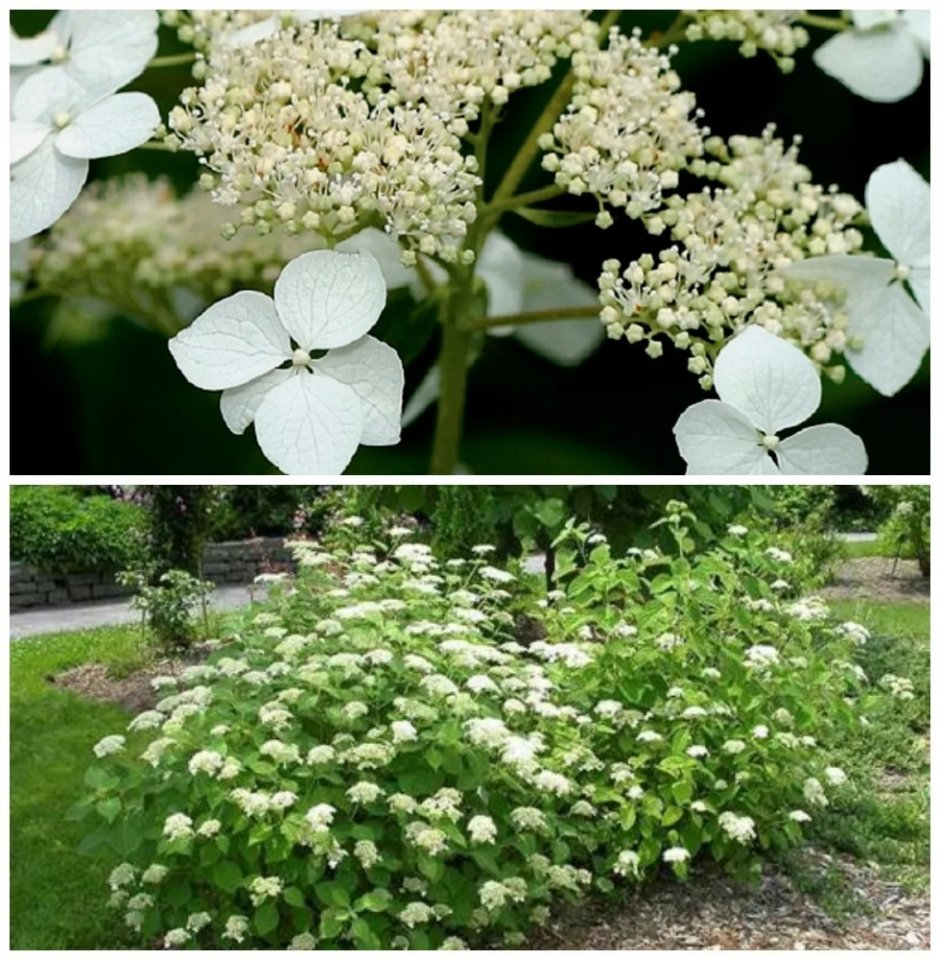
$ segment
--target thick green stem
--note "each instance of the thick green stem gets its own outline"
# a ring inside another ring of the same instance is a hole
[[[591,306],[586,305],[582,307],[576,307],[549,309],[524,313],[470,318],[463,322],[464,329],[477,330],[485,330],[498,327],[515,326],[558,320],[587,319],[598,319],[599,308],[595,305]]]
[[[437,409],[437,417],[430,469],[431,474],[452,475],[458,463],[467,383],[467,363],[471,333],[459,327],[455,315],[445,319],[443,326],[441,351],[438,361],[440,388]]]

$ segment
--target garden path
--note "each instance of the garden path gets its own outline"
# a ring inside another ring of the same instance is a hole
[[[122,599],[113,601],[78,603],[56,607],[50,607],[10,614],[10,639],[22,639],[41,634],[88,629],[96,627],[137,622],[141,614],[132,608],[127,600]],[[217,588],[212,595],[212,610],[233,610],[249,604],[253,597],[260,600],[262,588],[251,585],[230,585]]]

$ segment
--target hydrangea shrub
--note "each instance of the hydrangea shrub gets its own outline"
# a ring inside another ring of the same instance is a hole
[[[557,902],[590,894],[611,895],[664,869],[686,878],[699,858],[712,857],[737,874],[754,874],[767,853],[799,842],[805,825],[846,777],[826,760],[826,745],[837,726],[861,720],[872,692],[851,654],[868,637],[864,626],[832,622],[820,600],[802,598],[791,555],[738,525],[706,552],[692,553],[687,509],[674,503],[665,522],[678,545],[674,554],[649,549],[614,559],[603,537],[571,523],[558,542],[557,589],[532,595],[525,575],[494,566],[488,545],[477,545],[466,558],[438,559],[403,526],[365,543],[356,524],[339,525],[336,547],[297,542],[301,573],[266,604],[246,612],[207,663],[155,681],[161,700],[97,746],[82,810],[100,823],[85,845],[114,850],[109,897],[143,943],[179,947],[459,949],[469,945],[520,944]],[[545,624],[543,639],[519,643],[508,607],[525,601]]]

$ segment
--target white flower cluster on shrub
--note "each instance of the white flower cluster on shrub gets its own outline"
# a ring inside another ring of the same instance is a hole
[[[771,584],[783,570],[794,581],[796,566],[739,527],[712,550],[690,558],[648,550],[613,560],[608,544],[571,525],[558,548],[560,588],[542,596],[484,552],[440,562],[425,545],[390,538],[386,544],[359,543],[356,526],[340,526],[337,545],[296,544],[302,573],[267,603],[246,613],[223,649],[179,677],[157,679],[159,703],[97,746],[86,809],[104,822],[88,843],[110,846],[118,859],[110,877],[111,901],[144,943],[191,947],[460,949],[471,944],[519,944],[557,900],[610,891],[667,867],[683,877],[705,852],[737,873],[754,869],[764,851],[791,845],[846,775],[827,761],[825,744],[835,726],[852,722],[873,695],[850,658],[861,632],[820,615],[804,619]],[[515,639],[512,609],[539,614],[548,634],[528,647]]]

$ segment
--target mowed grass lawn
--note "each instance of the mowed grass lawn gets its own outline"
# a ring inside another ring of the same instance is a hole
[[[83,663],[99,662],[124,672],[136,657],[137,629],[120,627],[45,636],[11,643],[11,944],[14,949],[114,949],[131,945],[119,912],[108,910],[106,878],[115,861],[104,853],[89,858],[77,852],[85,826],[68,819],[69,808],[84,792],[83,777],[92,757],[91,748],[102,736],[123,730],[130,717],[118,707],[86,700],[52,686],[46,678]],[[837,603],[833,610],[838,616],[867,624],[875,634],[858,658],[871,677],[890,672],[912,677],[918,696],[911,702],[890,704],[867,728],[834,745],[835,760],[852,775],[854,786],[817,824],[816,842],[878,863],[886,873],[915,888],[929,883],[928,754],[925,745],[929,732],[929,607],[924,604]],[[828,891],[813,890],[825,906]],[[885,774],[891,777],[890,789],[885,789]]]

